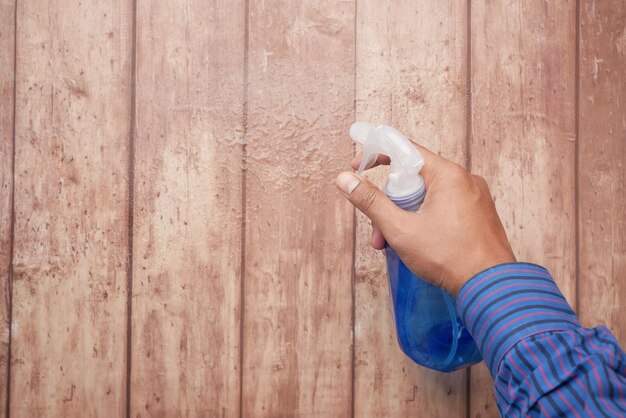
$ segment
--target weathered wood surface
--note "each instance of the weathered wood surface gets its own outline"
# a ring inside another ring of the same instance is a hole
[[[134,203],[131,390],[131,416],[204,416],[239,417],[240,389],[240,297],[242,214],[241,196],[244,75],[245,1],[209,2],[198,0],[186,0],[182,2],[139,2],[137,13],[136,76],[136,118]]]
[[[579,181],[580,274],[579,281],[579,314],[583,323],[588,326],[606,324],[615,334],[622,346],[626,346],[626,323],[623,318],[626,307],[626,80],[624,76],[626,69],[626,4],[622,1],[585,1],[580,4],[580,70],[579,116],[580,138],[578,167]]]
[[[391,124],[425,146],[463,165],[466,161],[467,127],[467,6],[465,1],[427,1],[401,2],[368,0],[357,3],[356,119]],[[450,417],[466,416],[466,371],[461,371],[448,375],[432,372],[417,366],[402,353],[397,342],[390,301],[384,256],[370,247],[371,228],[369,220],[359,213],[357,217],[355,271],[355,417],[445,416]],[[388,169],[378,167],[367,175],[383,187]]]
[[[132,1],[126,0],[84,3],[69,0],[20,2],[17,9],[16,138],[15,161],[15,230],[14,235],[12,345],[10,393],[11,416],[120,416],[125,413],[126,377],[128,231],[128,165],[130,129]]]
[[[471,13],[472,37],[471,44],[472,104],[471,168],[473,172],[485,176],[491,188],[497,207],[518,260],[532,262],[546,266],[551,272],[570,303],[575,303],[576,257],[575,144],[576,133],[575,108],[576,4],[574,0],[553,2],[519,0],[510,2],[473,1]],[[483,365],[471,369],[471,417],[497,416],[490,377]]]
[[[7,413],[7,387],[9,375],[10,307],[10,269],[12,240],[11,235],[12,229],[13,157],[14,107],[14,72],[15,0],[0,1],[0,383],[0,417],[5,417]]]
[[[346,133],[354,118],[392,124],[419,142],[487,177],[518,259],[547,265],[586,325],[607,324],[626,345],[626,327],[621,319],[626,308],[626,167],[626,81],[626,7],[618,0],[513,1],[502,5],[485,1],[263,0],[156,2],[111,1],[86,3],[73,0],[19,2],[0,0],[0,383],[0,417],[5,413],[9,388],[11,416],[206,416],[235,417],[320,416],[397,417],[412,416],[488,417],[497,415],[489,376],[481,365],[468,372],[442,375],[417,368],[400,351],[394,334],[383,255],[369,248],[370,222],[355,212],[331,184],[337,172],[346,169],[354,150]],[[378,167],[369,175],[382,186],[386,169]],[[14,76],[17,114],[13,116]]]
[[[243,417],[350,416],[352,407],[352,287],[353,209],[333,186],[334,176],[349,164],[353,148],[346,134],[353,119],[354,69],[354,3],[349,1],[306,1],[251,0],[249,14],[249,68],[247,134],[246,211],[243,360]]]

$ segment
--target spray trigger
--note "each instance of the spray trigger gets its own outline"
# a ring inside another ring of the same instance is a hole
[[[362,145],[363,155],[358,171],[360,173],[374,163],[380,153],[389,156],[391,161],[391,170],[385,190],[389,197],[403,197],[424,191],[424,181],[419,172],[425,163],[423,157],[405,135],[390,126],[382,125],[375,127],[369,123],[357,121],[350,127],[350,135],[353,141]]]

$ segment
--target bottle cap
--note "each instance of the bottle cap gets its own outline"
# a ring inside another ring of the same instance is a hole
[[[356,142],[362,145],[363,157],[358,172],[360,173],[375,162],[379,154],[390,156],[390,173],[385,188],[385,193],[391,198],[399,199],[424,192],[424,181],[419,172],[425,163],[423,157],[407,137],[397,130],[387,125],[380,125],[376,127],[368,123],[357,121],[350,127],[350,136]]]

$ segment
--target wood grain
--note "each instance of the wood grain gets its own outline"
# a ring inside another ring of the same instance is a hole
[[[352,283],[353,209],[332,184],[340,169],[347,168],[353,148],[347,133],[353,117],[354,69],[354,2],[337,0],[311,1],[252,0],[250,4],[249,25],[249,64],[245,271],[244,296],[243,417],[351,416],[352,356]]]
[[[466,162],[467,114],[467,5],[465,1],[427,1],[401,2],[368,0],[359,2],[357,17],[357,119],[378,123],[385,122],[401,130],[423,145],[461,164]],[[371,230],[369,220],[359,213],[357,217],[356,265],[355,417],[445,416],[450,417],[465,417],[466,395],[466,373],[462,371],[449,374],[442,374],[419,367],[401,352],[396,339],[383,254],[375,251],[369,246]],[[379,167],[367,176],[383,186],[387,170]]]
[[[579,141],[579,223],[580,231],[579,252],[580,256],[579,313],[582,322],[588,326],[607,325],[619,340],[622,346],[626,346],[626,324],[623,319],[626,305],[626,185],[626,82],[624,75],[626,64],[626,5],[621,1],[582,1],[580,8],[580,62]]]
[[[128,388],[130,416],[310,417],[497,416],[491,378],[483,366],[473,367],[468,395],[465,371],[444,375],[419,368],[400,352],[394,333],[384,258],[369,247],[370,224],[333,187],[334,175],[347,168],[354,150],[346,134],[353,119],[391,123],[424,145],[486,177],[519,260],[546,264],[587,327],[606,323],[625,346],[626,268],[626,80],[626,6],[618,0],[580,0],[577,29],[576,0],[491,2],[483,0],[466,1],[268,0],[137,2],[136,35],[135,141],[131,141],[133,34],[133,0],[85,3],[77,0],[24,1],[0,0],[0,417],[5,416],[9,390],[11,416],[124,416]],[[386,176],[385,167],[368,174],[381,187]],[[126,384],[129,319],[131,387]],[[132,275],[132,312],[127,312],[129,268]],[[9,275],[13,274],[12,325],[9,302]],[[576,70],[576,29],[579,33],[579,66]],[[9,385],[8,358],[10,329],[12,354]],[[133,207],[133,227],[129,236],[129,207]],[[578,244],[579,283],[575,282]],[[15,206],[14,237],[10,213]]]
[[[13,144],[14,122],[14,69],[15,27],[14,23],[15,13],[15,1],[1,1],[0,6],[0,168],[0,383],[0,417],[5,417],[7,413],[7,388],[9,368],[10,312],[10,273],[11,253],[13,173]]]
[[[550,270],[567,299],[573,304],[575,300],[575,153],[575,80],[576,2],[572,0],[555,2],[517,0],[505,3],[473,1],[471,14],[472,36],[472,132],[471,151],[472,171],[486,177],[496,201],[496,205],[518,260],[542,264]],[[497,416],[490,379],[485,368],[481,366],[472,369],[471,415],[475,417]]]
[[[240,284],[242,219],[241,190],[245,17],[244,1],[211,2],[187,0],[182,2],[139,2],[137,13],[137,55],[136,132],[132,327],[131,416],[190,416],[239,417]]]
[[[11,416],[122,416],[125,408],[125,372],[128,230],[128,170],[131,82],[131,2],[123,0],[87,4],[71,0],[22,2],[18,7],[16,117],[14,294],[12,331]]]

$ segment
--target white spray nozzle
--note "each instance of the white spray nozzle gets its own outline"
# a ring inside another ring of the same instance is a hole
[[[350,129],[350,136],[356,142],[362,145],[363,157],[358,172],[360,173],[374,162],[379,154],[389,155],[391,162],[391,172],[384,191],[391,197],[402,197],[411,195],[422,191],[424,187],[424,181],[419,172],[425,163],[422,156],[405,135],[390,126],[382,125],[377,127],[365,122],[354,122]]]

